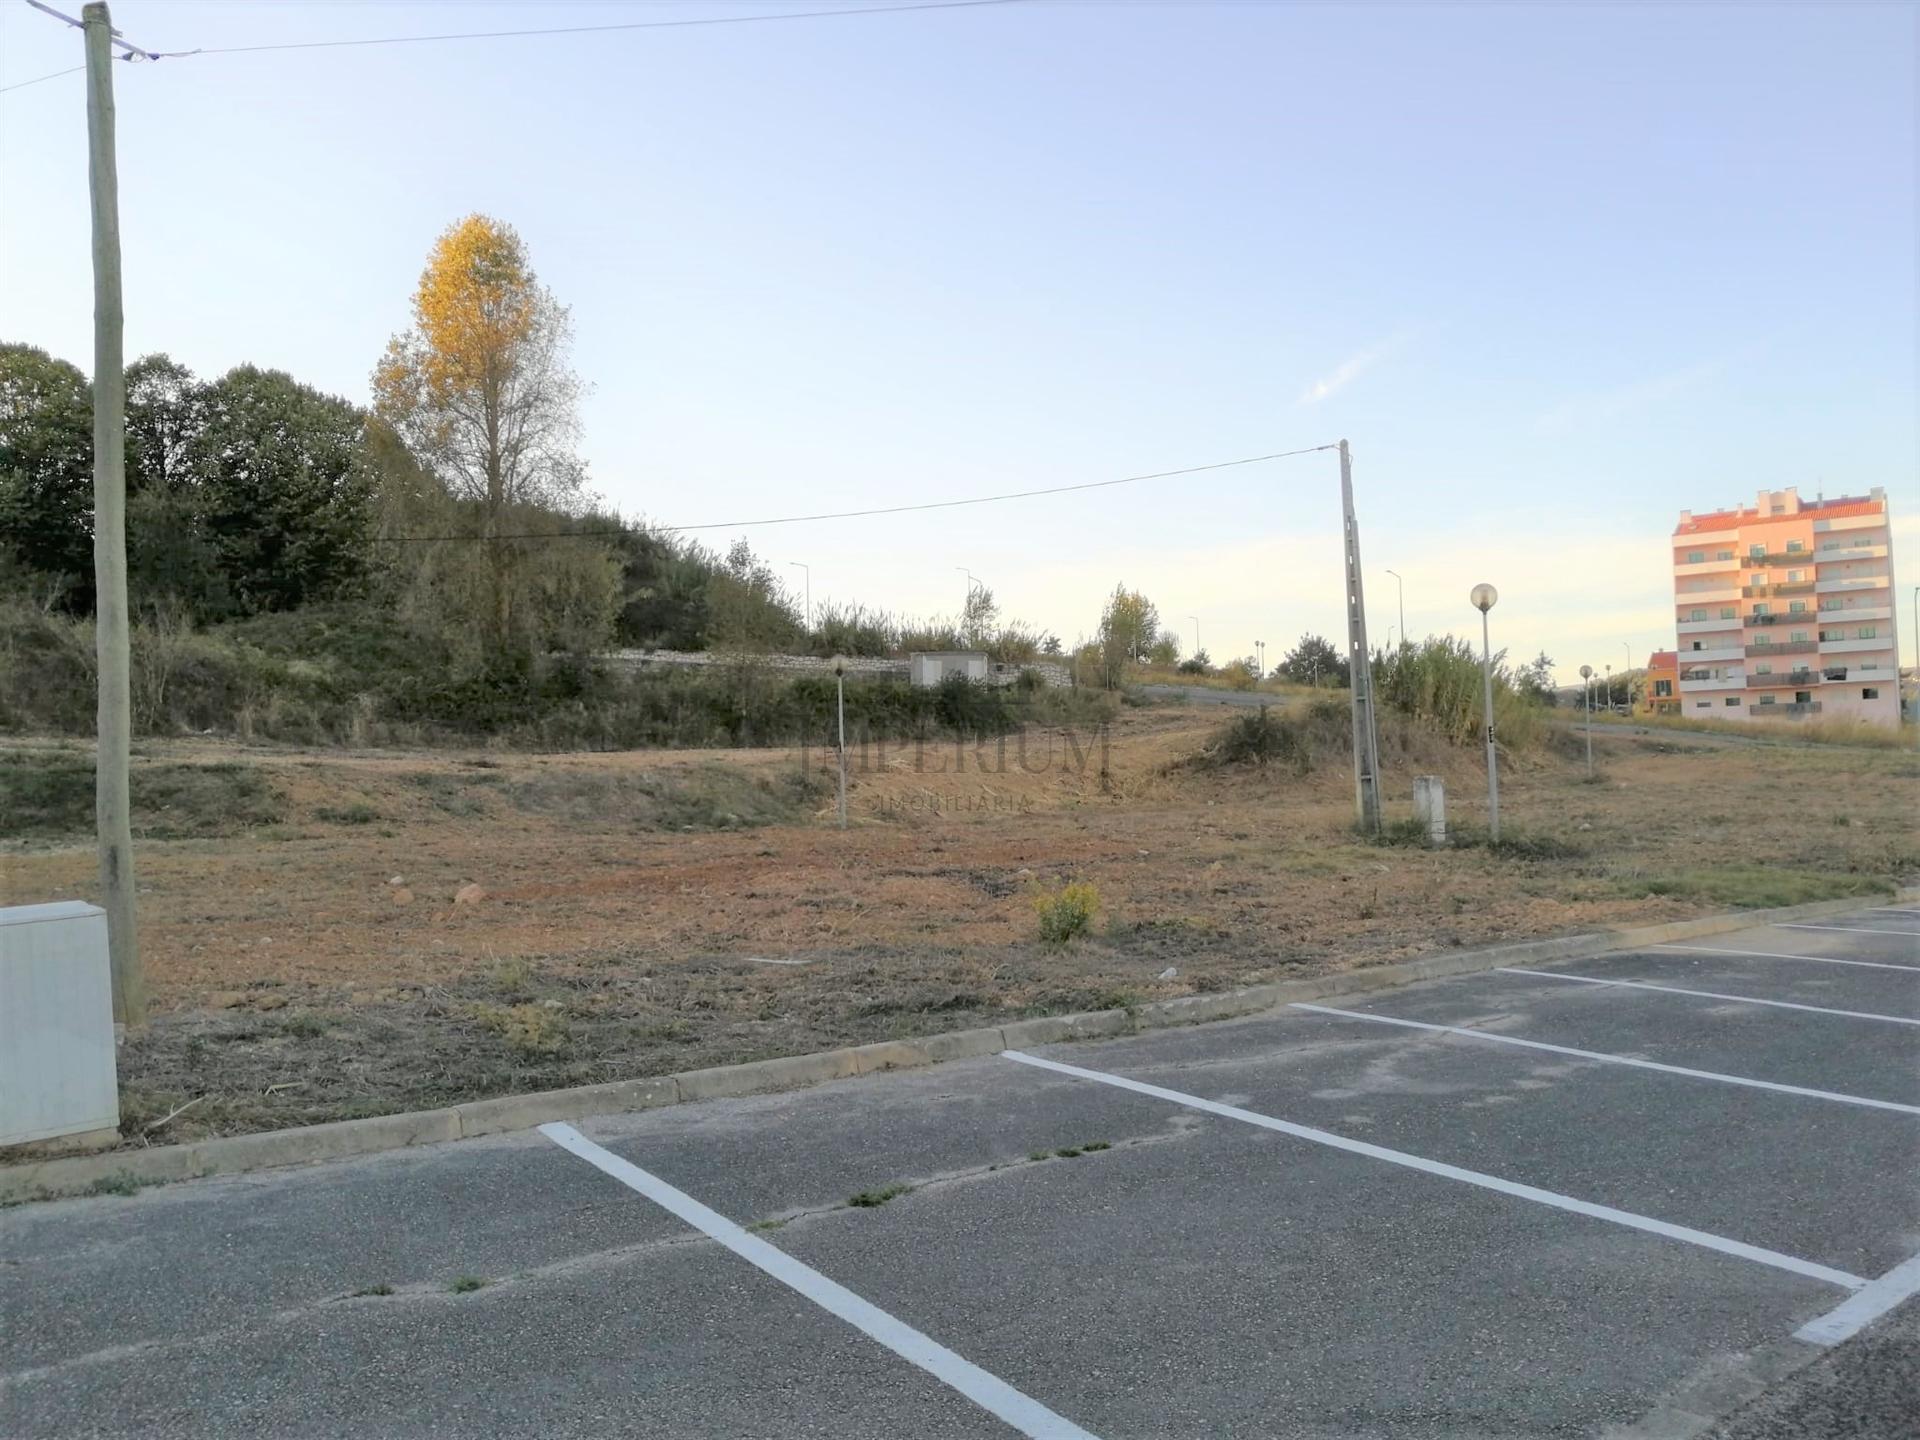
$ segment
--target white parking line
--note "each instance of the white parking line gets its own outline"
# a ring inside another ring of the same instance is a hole
[[[1624,987],[1830,1015],[1914,1026],[1920,1026],[1920,1019],[1846,1010],[1714,992],[1706,992],[1665,985],[1509,967],[1502,967],[1500,972],[1587,984]]]
[[[1472,1028],[1445,1025],[1299,1002],[1290,1007],[1328,1015],[1466,1037],[1675,1075],[1920,1116],[1920,1106],[1887,1101],[1707,1071],[1525,1039]]]
[[[1901,936],[1912,938],[1920,938],[1920,934],[1912,930],[1846,926],[1830,926],[1799,923],[1781,923],[1772,927],[1814,931]]]
[[[1003,1059],[1131,1091],[1278,1132],[1297,1138],[1563,1210],[1678,1240],[1856,1291],[1868,1283],[1864,1278],[1820,1264],[1712,1234],[1364,1142],[1109,1073],[1082,1068],[1012,1050],[1001,1051]]]
[[[1915,1256],[1869,1283],[1832,1310],[1810,1322],[1794,1333],[1794,1338],[1820,1345],[1831,1346],[1848,1339],[1869,1323],[1920,1291],[1920,1256]]]
[[[1833,957],[1763,952],[1740,949],[1729,949],[1670,944],[1652,946],[1651,950],[1669,950],[1695,953],[1806,961],[1841,965],[1904,971],[1920,974],[1920,966],[1913,966]]]
[[[1091,1434],[782,1251],[753,1235],[664,1181],[585,1138],[569,1124],[551,1123],[537,1127],[550,1140],[656,1203],[766,1273],[928,1373],[1032,1440],[1096,1440]]]

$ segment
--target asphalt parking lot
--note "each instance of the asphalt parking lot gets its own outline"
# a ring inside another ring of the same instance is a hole
[[[1799,1376],[1817,1377],[1854,1436],[1911,1434],[1912,1418],[1864,1396],[1888,1363],[1838,1364],[1905,1326],[1900,1301],[1920,1288],[1920,910],[1909,905],[1546,966],[1493,971],[1238,1021],[1004,1054],[756,1098],[697,1103],[362,1159],[0,1211],[0,1435],[971,1437],[1617,1437],[1691,1434],[1757,1395],[1748,1434],[1771,1435]]]

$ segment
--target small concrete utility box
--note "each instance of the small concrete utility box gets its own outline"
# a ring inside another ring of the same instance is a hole
[[[919,687],[938,687],[948,677],[959,676],[974,682],[986,682],[990,674],[990,659],[985,651],[953,651],[949,652],[915,652],[910,655],[910,683]]]
[[[1429,846],[1442,847],[1448,844],[1446,825],[1444,787],[1442,778],[1437,776],[1419,776],[1414,778],[1413,801],[1414,818],[1423,827]]]
[[[0,1147],[90,1132],[117,1131],[119,1117],[106,916],[100,908],[81,901],[0,908]]]

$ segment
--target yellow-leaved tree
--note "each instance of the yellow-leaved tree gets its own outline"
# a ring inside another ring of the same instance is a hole
[[[393,337],[372,378],[376,413],[404,442],[414,458],[444,485],[480,542],[485,613],[481,629],[490,650],[504,651],[528,633],[534,584],[523,561],[525,546],[509,537],[546,510],[575,511],[583,500],[585,468],[576,453],[580,383],[569,364],[570,314],[536,278],[524,243],[512,226],[475,213],[453,224],[436,240],[414,295],[412,328]]]

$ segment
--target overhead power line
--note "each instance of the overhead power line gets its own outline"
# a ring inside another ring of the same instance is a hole
[[[82,71],[85,67],[81,65],[46,74],[27,80],[0,86],[0,94],[29,87],[46,81]]]
[[[128,52],[120,58],[154,60],[195,56],[363,47],[511,38],[521,38],[725,26],[975,8],[1030,3],[1030,0],[920,0],[916,2],[761,14],[695,17],[571,26],[537,27],[502,30],[197,47],[189,50],[148,51],[115,38],[115,44]],[[76,27],[80,23],[36,0],[27,0],[35,8]],[[0,93],[40,82],[33,80],[0,88]]]
[[[980,505],[1113,487],[1231,468],[1337,449],[1334,443],[1122,478],[974,497],[843,511],[684,525],[634,525],[570,531],[526,532],[487,536],[468,534],[411,535],[375,537],[385,543],[418,543],[486,540],[571,539],[608,538],[633,534],[685,533],[709,530],[728,530],[889,515]]]

